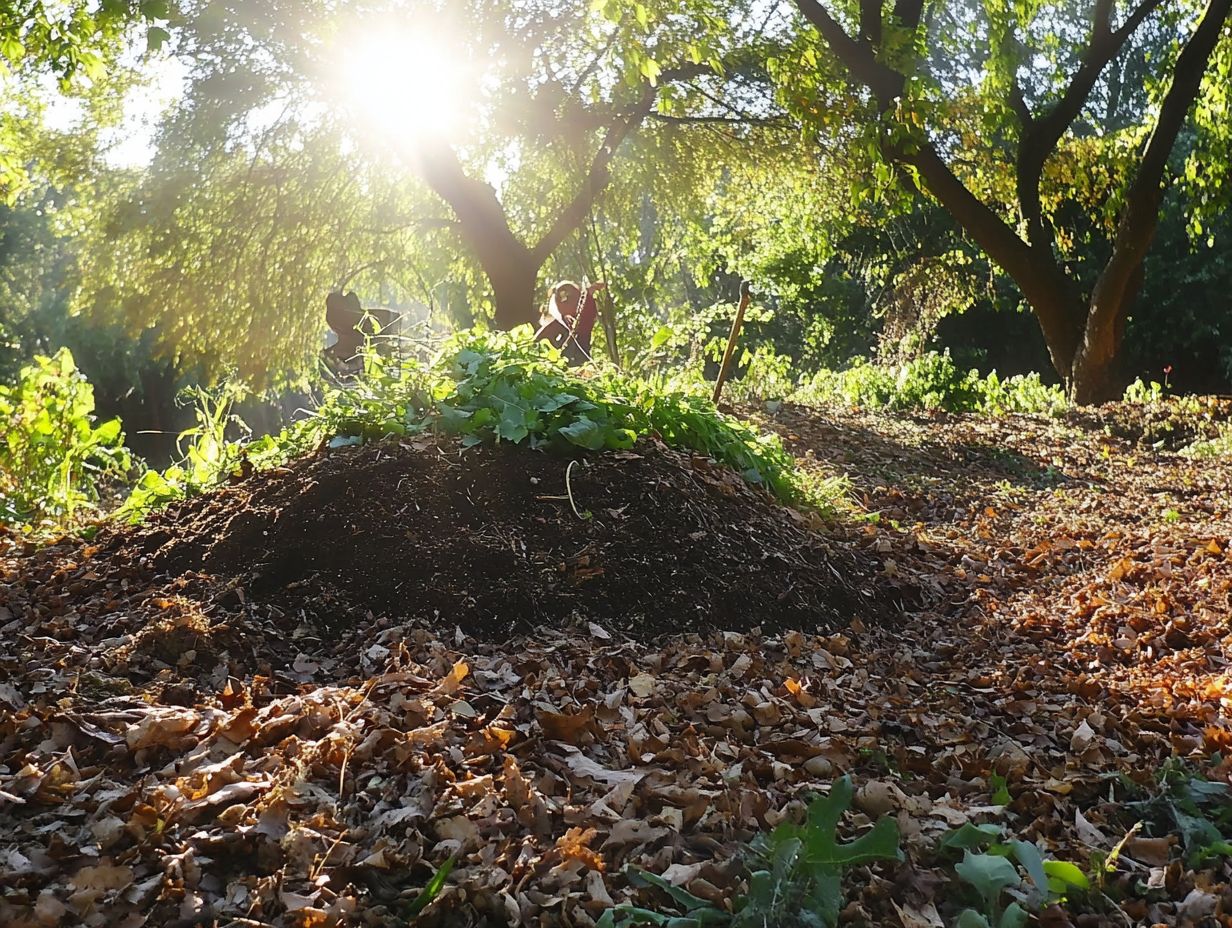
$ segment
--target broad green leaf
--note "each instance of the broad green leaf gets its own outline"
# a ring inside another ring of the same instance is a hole
[[[985,916],[973,909],[966,909],[960,913],[956,923],[956,928],[991,928],[990,924]]]
[[[990,908],[994,905],[1003,890],[1021,884],[1021,878],[1013,864],[1004,857],[987,854],[974,854],[968,849],[964,854],[964,859],[954,867],[959,876],[974,887]]]
[[[1043,869],[1047,875],[1050,889],[1059,893],[1069,889],[1088,890],[1090,886],[1089,878],[1079,867],[1070,862],[1058,860],[1048,860],[1043,862]]]
[[[1015,839],[1009,842],[1016,858],[1023,865],[1035,886],[1042,892],[1046,892],[1048,884],[1047,876],[1042,855],[1036,845],[1032,843]]]
[[[587,416],[580,416],[574,423],[559,430],[561,435],[575,445],[592,450],[599,450],[604,446],[605,438],[602,427]]]
[[[940,844],[941,848],[960,850],[975,850],[986,846],[1000,837],[1004,830],[1002,826],[994,824],[985,824],[977,825],[967,822],[959,828],[946,833],[942,838]]]
[[[706,900],[700,898],[656,875],[631,866],[626,872],[630,880],[634,885],[655,887],[663,891],[688,912],[692,912],[698,909],[712,908],[712,904]]]
[[[998,922],[998,928],[1023,928],[1026,924],[1028,920],[1028,912],[1017,902],[1012,902],[1005,910],[1002,914]]]

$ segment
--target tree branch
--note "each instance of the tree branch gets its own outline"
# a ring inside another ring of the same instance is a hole
[[[1052,250],[1053,244],[1053,229],[1044,221],[1040,193],[1043,169],[1065,133],[1080,114],[1100,76],[1111,60],[1117,56],[1133,33],[1164,0],[1142,0],[1116,31],[1111,29],[1111,18],[1114,8],[1113,0],[1097,0],[1093,14],[1091,36],[1080,58],[1079,68],[1060,99],[1042,116],[1023,121],[1022,111],[1018,116],[1024,127],[1018,150],[1016,172],[1016,190],[1020,211],[1027,227],[1028,239],[1033,245]],[[1011,96],[1011,106],[1018,108]]]
[[[533,257],[541,262],[546,260],[571,232],[579,226],[610,179],[610,167],[616,151],[624,140],[649,114],[656,98],[655,87],[646,84],[639,100],[632,113],[623,120],[618,120],[609,127],[580,188],[574,197],[557,216],[548,231],[530,251]]]
[[[1232,12],[1232,0],[1209,0],[1201,19],[1177,59],[1171,84],[1162,101],[1159,115],[1126,198],[1113,244],[1113,254],[1097,282],[1092,295],[1088,334],[1108,324],[1111,316],[1125,311],[1132,281],[1148,250],[1158,223],[1163,174],[1176,139],[1202,83],[1209,59]]]
[[[872,48],[852,38],[818,0],[796,0],[797,5],[808,20],[816,27],[831,50],[856,80],[872,92],[882,110],[887,110],[901,91],[904,81],[904,76],[878,61]]]
[[[494,189],[487,183],[467,176],[453,148],[442,141],[422,143],[416,153],[417,170],[435,193],[447,202],[456,216],[458,230],[489,275],[517,265],[528,257],[528,251],[511,230],[505,212]]]
[[[650,118],[660,122],[679,125],[700,124],[713,124],[759,126],[785,126],[789,124],[789,120],[784,116],[769,116],[765,117],[746,115],[726,116],[714,115],[678,116],[655,112],[648,114]]]
[[[860,14],[859,41],[874,48],[880,45],[882,38],[882,23],[881,16],[882,4],[881,0],[860,0]]]

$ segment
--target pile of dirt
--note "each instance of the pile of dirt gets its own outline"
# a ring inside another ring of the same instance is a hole
[[[681,632],[799,629],[815,633],[893,615],[896,591],[882,575],[879,561],[750,485],[725,467],[651,443],[630,452],[565,458],[510,445],[470,447],[389,442],[322,452],[165,509],[134,529],[110,530],[87,547],[57,546],[27,560],[21,576],[0,587],[0,604],[37,622],[28,628],[49,637],[116,643],[102,659],[104,667],[138,683],[168,667],[184,675],[272,673],[337,661],[339,671],[363,669],[355,644],[393,626],[417,626],[434,633],[496,642],[546,627],[650,637]]]

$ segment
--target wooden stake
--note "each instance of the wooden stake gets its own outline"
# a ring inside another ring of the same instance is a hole
[[[730,367],[742,326],[746,310],[751,298],[750,286],[748,281],[741,281],[740,300],[732,326],[724,355],[712,395],[712,401],[717,405],[720,400],[722,390],[730,371]]]

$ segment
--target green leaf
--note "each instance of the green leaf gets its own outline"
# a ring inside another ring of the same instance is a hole
[[[526,438],[530,432],[527,421],[527,411],[512,404],[507,404],[501,416],[497,428],[497,434],[499,438],[515,443],[520,442]]]
[[[561,428],[559,432],[571,443],[590,450],[598,450],[603,447],[606,439],[603,428],[587,416],[580,416],[576,421],[569,425]]]
[[[149,19],[167,19],[169,14],[168,4],[167,0],[141,0],[140,6],[141,14]]]
[[[565,406],[578,401],[579,397],[573,395],[568,393],[558,393],[541,402],[535,404],[538,409],[543,412],[554,412]]]
[[[24,56],[25,48],[21,41],[14,36],[10,35],[6,35],[0,41],[0,54],[11,62],[15,64],[19,63]]]
[[[170,40],[171,36],[168,31],[160,27],[152,26],[147,30],[147,52],[152,53],[156,53]]]
[[[997,774],[992,774],[988,780],[992,789],[992,804],[997,805],[1008,805],[1013,800],[1008,790],[1007,782],[1005,778]]]
[[[1018,861],[1024,866],[1036,887],[1042,892],[1047,892],[1048,881],[1042,856],[1036,844],[1019,840],[1011,840],[1009,843]]]
[[[977,825],[967,822],[960,827],[945,834],[940,841],[940,846],[945,849],[964,850],[973,850],[985,847],[1000,837],[1003,832],[1002,826],[994,824],[987,824]]]
[[[661,877],[635,867],[629,867],[626,872],[630,880],[634,885],[655,887],[663,891],[688,912],[692,912],[698,909],[713,908],[712,904],[706,900],[702,899],[671,883]]]
[[[1091,887],[1089,879],[1078,866],[1070,862],[1058,860],[1048,860],[1043,862],[1043,870],[1047,875],[1050,889],[1055,892],[1060,893],[1068,889],[1075,889],[1085,891]]]
[[[609,429],[606,437],[604,446],[610,450],[627,450],[632,448],[636,444],[637,434],[631,429],[618,429]]]
[[[829,794],[815,799],[810,805],[803,837],[806,844],[808,859],[823,866],[842,868],[881,859],[902,860],[897,824],[893,818],[884,817],[876,822],[873,829],[854,841],[841,845],[837,840],[837,826],[843,814],[851,805],[853,790],[850,776],[843,776],[834,783]]]
[[[1012,902],[1004,911],[998,923],[998,928],[1022,928],[1027,923],[1028,917],[1027,911],[1017,902]]]
[[[990,924],[985,916],[973,909],[967,909],[960,913],[956,923],[956,928],[991,928]]]
[[[956,928],[992,928],[991,924],[988,924],[988,919],[983,917],[982,914],[971,908],[965,908],[962,912],[958,913],[958,921],[954,923]]]
[[[97,427],[94,431],[93,438],[95,442],[99,444],[110,445],[118,441],[121,435],[122,424],[118,417],[107,421]]]
[[[429,882],[409,906],[407,912],[411,917],[415,917],[437,897],[443,888],[448,877],[454,866],[456,861],[454,856],[450,856],[435,873]]]
[[[974,887],[984,900],[987,908],[991,909],[995,906],[1002,891],[1010,887],[1020,885],[1022,881],[1014,865],[1004,857],[986,854],[974,854],[968,849],[964,854],[964,860],[954,867],[959,876]]]

